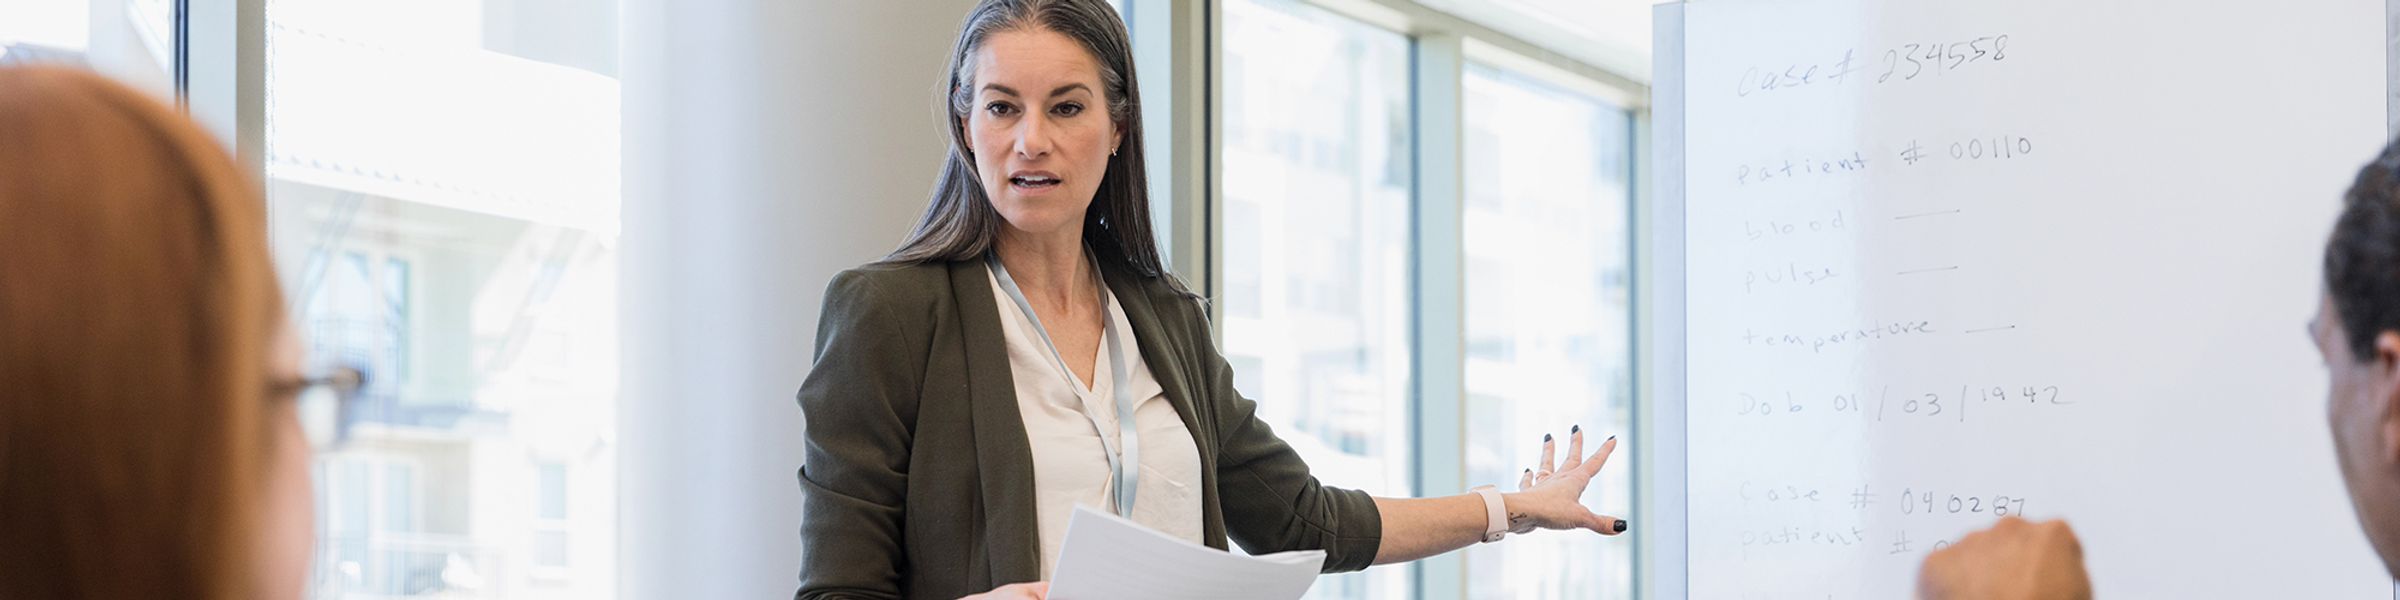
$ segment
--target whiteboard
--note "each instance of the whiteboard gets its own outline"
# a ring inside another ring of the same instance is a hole
[[[2069,519],[2083,539],[2096,591],[2109,598],[2391,598],[2394,589],[2357,527],[2336,470],[2324,418],[2325,374],[2303,328],[2318,302],[2320,250],[2347,182],[2385,140],[2385,5],[2375,0],[2204,2],[2152,0],[1704,0],[1684,7],[1679,79],[1680,157],[1682,232],[1686,584],[1692,598],[1908,598],[1923,555],[2004,514]]]

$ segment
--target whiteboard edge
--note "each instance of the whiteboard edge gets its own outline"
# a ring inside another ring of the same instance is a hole
[[[2400,135],[2400,0],[2385,0],[2386,8],[2385,30],[2386,42],[2386,89],[2387,139]],[[2395,599],[2400,600],[2400,584],[2396,584]]]
[[[1648,181],[1635,206],[1636,301],[1634,330],[1637,347],[1637,386],[1635,454],[1636,507],[1636,597],[1649,599],[1684,598],[1689,596],[1685,388],[1685,253],[1684,204],[1685,21],[1688,5],[1681,1],[1654,5],[1653,65],[1648,127],[1650,167],[1645,175]]]

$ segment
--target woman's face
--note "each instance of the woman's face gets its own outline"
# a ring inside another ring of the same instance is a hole
[[[296,406],[287,397],[271,403],[266,427],[273,440],[266,477],[262,523],[263,527],[258,579],[261,583],[261,597],[270,600],[300,600],[304,598],[314,540],[314,508],[309,466],[311,447],[299,421]],[[302,348],[297,335],[287,326],[275,339],[267,371],[273,381],[293,381],[301,378]]]
[[[1037,29],[999,32],[988,37],[974,55],[972,99],[964,127],[985,193],[1011,227],[1033,235],[1079,227],[1107,169],[1107,161],[1121,139],[1117,127],[1108,114],[1097,62],[1084,48],[1068,37],[1051,31]]]

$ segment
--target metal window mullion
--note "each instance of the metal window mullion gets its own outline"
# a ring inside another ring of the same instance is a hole
[[[1465,257],[1463,238],[1463,77],[1465,54],[1462,37],[1452,34],[1417,35],[1412,43],[1411,80],[1414,171],[1412,234],[1415,366],[1415,436],[1416,496],[1460,494],[1465,488],[1464,437]],[[1465,560],[1461,551],[1423,560],[1417,565],[1418,598],[1446,600],[1465,596]]]
[[[1198,119],[1198,123],[1178,129],[1191,132],[1193,141],[1185,148],[1191,155],[1185,164],[1192,167],[1186,186],[1192,204],[1182,207],[1184,214],[1195,216],[1185,231],[1200,248],[1196,267],[1205,274],[1201,290],[1211,299],[1221,298],[1224,285],[1224,202],[1222,198],[1223,156],[1223,7],[1217,0],[1193,0],[1176,3],[1189,13],[1185,18],[1193,25],[1182,30],[1195,41],[1178,46],[1191,52],[1177,57],[1193,74],[1185,80],[1195,89],[1187,95],[1201,110],[1179,111],[1179,118]],[[1223,340],[1223,303],[1209,303],[1213,338]],[[1196,70],[1188,65],[1197,62]]]
[[[1143,120],[1154,229],[1171,270],[1196,292],[1214,298],[1216,290],[1210,267],[1215,261],[1210,241],[1211,171],[1214,144],[1211,129],[1215,107],[1210,71],[1216,46],[1210,37],[1215,1],[1130,0],[1126,6],[1137,68],[1142,77]]]
[[[264,181],[264,125],[266,0],[189,0],[184,7],[183,21],[175,45],[185,50],[179,59],[184,75],[178,94],[191,117],[228,144],[245,171],[257,181]]]

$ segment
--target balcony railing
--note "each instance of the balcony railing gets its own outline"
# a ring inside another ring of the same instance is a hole
[[[429,597],[471,599],[504,597],[506,592],[497,585],[504,580],[506,566],[499,549],[476,544],[462,536],[419,534],[381,534],[366,536],[335,536],[326,538],[316,555],[311,597],[321,600],[370,600]]]

